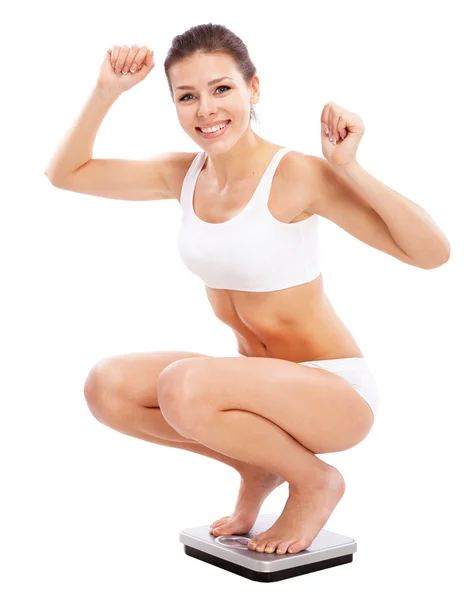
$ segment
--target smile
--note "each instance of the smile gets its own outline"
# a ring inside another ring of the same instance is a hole
[[[229,127],[229,126],[231,122],[230,119],[225,125],[224,127],[214,132],[208,133],[204,133],[201,129],[197,127],[195,128],[199,134],[199,135],[205,139],[211,139],[219,137],[224,134]]]

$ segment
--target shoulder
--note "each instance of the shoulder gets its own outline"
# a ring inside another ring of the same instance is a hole
[[[317,156],[303,153],[295,150],[291,150],[285,154],[281,160],[281,164],[282,170],[288,173],[293,170],[296,169],[298,173],[302,173],[311,169],[313,169],[327,162],[326,160]]]
[[[172,152],[172,162],[171,167],[168,171],[168,178],[169,176],[168,184],[171,191],[172,191],[173,197],[180,201],[181,192],[184,179],[195,158],[201,152]]]
[[[311,214],[318,212],[318,206],[321,201],[321,192],[324,187],[324,182],[330,175],[331,167],[325,159],[314,155],[307,154],[297,151],[291,151],[282,157],[279,171],[282,185],[290,193],[293,199],[295,192],[301,203],[301,211]]]
[[[299,182],[304,185],[312,185],[319,178],[325,175],[326,169],[330,167],[326,160],[317,156],[304,153],[292,150],[282,157],[279,170],[282,178],[295,183]]]

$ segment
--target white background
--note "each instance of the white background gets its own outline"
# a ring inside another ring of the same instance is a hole
[[[212,594],[235,598],[262,590],[257,584],[186,556],[178,539],[181,529],[207,524],[233,511],[239,484],[238,474],[226,465],[196,454],[145,442],[106,427],[92,417],[82,392],[90,368],[104,356],[141,351],[186,350],[221,356],[236,354],[233,332],[214,317],[199,279],[187,272],[176,251],[180,211],[178,201],[132,202],[81,195],[54,188],[43,172],[53,152],[81,110],[95,82],[105,50],[115,44],[153,47],[156,66],[148,79],[116,100],[97,135],[93,157],[145,158],[165,151],[200,151],[179,126],[162,65],[173,37],[196,25],[210,22],[226,25],[245,41],[261,78],[261,99],[256,109],[261,124],[252,124],[262,138],[322,157],[319,122],[323,106],[331,100],[362,116],[366,131],[358,152],[358,161],[369,173],[426,209],[451,242],[451,260],[434,271],[415,268],[367,246],[326,220],[321,221],[324,281],[329,298],[359,344],[377,378],[382,397],[379,415],[370,436],[351,451],[321,456],[344,474],[348,490],[324,528],[355,538],[359,546],[352,564],[272,584],[271,596],[283,598],[309,592],[321,597],[370,599],[464,594],[471,586],[468,557],[471,553],[471,435],[472,295],[469,289],[472,253],[471,134],[471,33],[463,2],[290,2],[279,6],[269,2],[160,2],[27,3],[12,9],[2,23],[2,180],[1,219],[2,282],[1,333],[1,557],[0,595],[9,600],[39,597],[54,599],[153,598],[177,595],[205,598]],[[267,498],[261,513],[281,513],[287,497],[287,483]]]

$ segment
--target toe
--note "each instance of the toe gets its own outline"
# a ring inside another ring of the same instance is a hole
[[[266,546],[267,541],[265,540],[258,542],[256,549],[257,552],[264,552],[264,550]]]
[[[223,517],[213,522],[210,527],[210,530],[212,530],[220,525],[225,523],[230,517]]]
[[[255,538],[252,538],[248,545],[249,549],[254,550],[258,552],[264,552],[265,547],[267,543],[269,540],[266,538],[264,538],[255,536]]]
[[[211,525],[210,529],[210,533],[217,536],[226,534],[228,529],[229,529],[229,518],[224,518],[217,521]]]
[[[307,546],[302,543],[303,542],[298,541],[290,544],[287,550],[288,553],[297,553],[305,549]]]
[[[264,550],[265,553],[274,553],[278,543],[276,540],[269,540]]]
[[[226,535],[232,535],[230,529],[229,531],[225,524],[224,524],[214,528],[210,531],[211,534],[215,536]]]
[[[248,548],[249,548],[254,551],[260,542],[259,540],[256,536],[250,540],[248,544]]]
[[[276,552],[278,554],[282,554],[286,553],[288,548],[291,543],[291,541],[283,541],[278,544]]]

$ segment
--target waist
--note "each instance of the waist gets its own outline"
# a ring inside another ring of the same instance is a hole
[[[299,363],[312,362],[331,363],[335,364],[339,361],[362,361],[366,362],[366,358],[362,355],[358,356],[348,355],[350,356],[339,356],[332,358],[322,358],[324,359],[318,357],[300,361],[294,359],[294,357],[278,356],[274,355],[274,353],[252,352],[241,353],[241,352],[237,350],[238,356],[247,358],[252,357],[260,357],[277,358],[290,361]],[[339,353],[342,354],[347,354],[345,353]]]
[[[347,358],[364,358],[361,350],[349,331],[343,326],[341,330],[335,329],[320,329],[314,331],[307,327],[302,327],[282,332],[273,332],[269,335],[260,337],[253,334],[247,335],[238,334],[238,353],[248,357],[261,357],[278,358],[298,363],[307,361],[322,360],[338,360]]]
[[[248,356],[259,356],[284,359],[299,363],[312,360],[333,360],[345,358],[363,358],[363,354],[352,334],[341,320],[337,318],[331,319],[319,316],[318,318],[310,319],[302,319],[287,323],[276,322],[271,325],[266,325],[252,323],[251,327],[234,330],[237,335],[239,353]]]
[[[246,356],[281,358],[295,362],[353,357],[364,357],[355,340],[336,312],[324,292],[322,274],[316,280],[308,284],[293,288],[270,293],[257,294],[227,290],[218,290],[206,287],[207,295],[216,317],[231,328],[237,338],[239,353]]]

